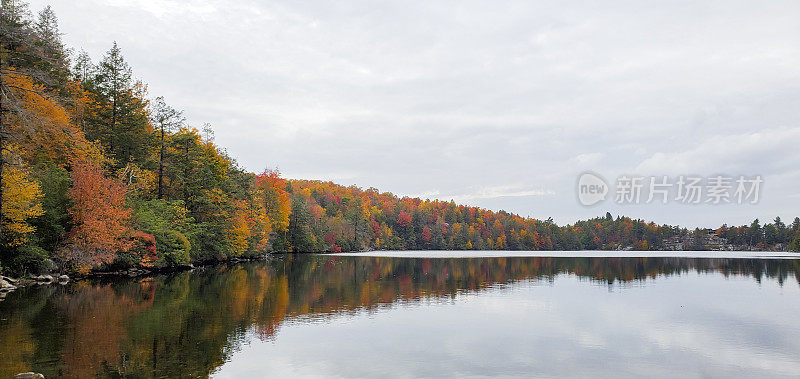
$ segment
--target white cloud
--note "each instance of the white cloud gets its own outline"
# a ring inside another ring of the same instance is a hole
[[[800,161],[800,152],[797,148],[797,141],[800,141],[800,127],[793,128],[767,129],[750,133],[712,136],[702,140],[682,151],[672,152],[658,152],[641,162],[636,168],[636,172],[647,175],[659,175],[700,174],[709,175],[722,173],[736,175],[774,174],[798,169],[796,163]]]
[[[579,165],[597,165],[601,159],[605,157],[606,153],[585,153],[574,156],[571,160]]]
[[[484,187],[472,192],[459,194],[443,194],[437,190],[427,191],[415,194],[409,196],[430,199],[437,199],[447,201],[451,200],[462,203],[475,203],[475,200],[505,198],[510,197],[553,196],[557,193],[550,189],[546,189],[543,187],[537,188],[533,188],[516,185],[510,185],[506,186],[500,186]]]
[[[772,188],[800,188],[793,149],[786,148],[800,124],[800,40],[800,3],[792,1],[758,3],[745,1],[672,3],[510,1],[499,4],[476,1],[429,2],[425,3],[355,1],[344,3],[194,0],[190,1],[89,0],[52,2],[69,46],[86,49],[96,60],[116,39],[139,77],[147,80],[152,96],[162,95],[195,123],[212,122],[219,142],[249,170],[279,166],[288,177],[321,177],[398,193],[423,193],[432,189],[478,205],[567,222],[594,215],[597,210],[580,207],[572,195],[576,175],[590,169],[608,177],[635,170],[746,170],[765,174]],[[712,214],[703,209],[669,208],[662,212],[642,212],[644,218],[688,224],[739,223],[757,213],[761,218],[780,212],[783,218],[800,214],[800,203],[781,195],[750,210],[718,209]],[[532,193],[541,187],[557,193],[544,202],[534,202]],[[520,186],[504,195],[474,189]],[[47,0],[33,0],[32,9],[42,8]]]

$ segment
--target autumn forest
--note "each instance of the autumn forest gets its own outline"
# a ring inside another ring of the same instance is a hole
[[[124,58],[123,47],[113,43],[101,58],[63,46],[55,13],[48,7],[34,15],[22,1],[3,0],[0,55],[2,103],[0,118],[0,271],[16,275],[57,270],[83,274],[101,270],[182,267],[197,263],[263,256],[270,252],[334,252],[379,249],[571,250],[614,249],[658,250],[667,248],[670,239],[691,241],[684,247],[701,249],[710,234],[733,246],[751,249],[800,250],[800,218],[786,224],[778,218],[763,224],[756,220],[745,226],[691,230],[608,214],[561,227],[549,219],[541,220],[444,201],[395,196],[391,193],[322,181],[282,178],[277,169],[254,173],[244,170],[214,139],[212,125],[188,125],[181,110],[173,108],[164,98],[149,93],[146,83],[139,79]],[[264,162],[265,167],[275,167],[281,162]]]

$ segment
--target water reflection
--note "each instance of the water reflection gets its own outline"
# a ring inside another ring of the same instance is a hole
[[[498,305],[499,311],[515,303],[521,309],[533,306],[528,295],[514,303],[493,297],[496,290],[518,282],[547,284],[564,277],[577,277],[582,288],[588,283],[615,291],[618,287],[645,286],[645,293],[625,288],[626,306],[649,306],[653,296],[662,296],[665,303],[675,302],[674,291],[668,295],[648,286],[664,277],[680,276],[683,284],[712,300],[729,287],[712,287],[695,274],[741,279],[751,288],[758,289],[763,281],[797,289],[800,278],[800,260],[649,258],[549,258],[543,257],[424,259],[377,257],[286,256],[271,261],[208,267],[189,272],[134,280],[82,281],[64,287],[52,286],[26,287],[10,294],[0,305],[0,377],[9,377],[19,372],[38,371],[49,377],[133,376],[140,377],[208,376],[231,359],[247,340],[275,341],[280,326],[291,320],[305,323],[311,320],[330,322],[372,311],[430,301],[457,301],[463,295],[486,302],[480,309]],[[741,339],[756,346],[777,346],[797,355],[797,344],[785,341],[790,334],[770,333],[756,328],[740,328]],[[742,322],[738,319],[726,323],[726,315],[701,314],[681,328],[701,336]],[[582,324],[584,337],[591,344],[592,334],[587,326],[603,329],[592,313],[572,308],[576,331]],[[758,323],[770,322],[750,310],[747,317],[758,317]],[[352,375],[368,375],[376,372],[352,371]],[[450,317],[470,319],[470,314],[457,314]],[[335,348],[337,336],[325,341]],[[416,372],[421,375],[434,375],[442,372]],[[392,342],[420,344],[420,340]],[[452,322],[455,328],[469,325]],[[464,373],[488,374],[479,370]],[[533,368],[521,365],[522,372]],[[795,306],[800,299],[790,298]],[[471,349],[464,345],[463,355]]]

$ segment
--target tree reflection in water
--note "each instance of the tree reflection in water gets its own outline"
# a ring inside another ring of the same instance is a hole
[[[252,331],[262,339],[272,338],[282,323],[288,320],[323,319],[335,314],[391,306],[395,303],[423,299],[452,298],[463,291],[474,291],[524,280],[550,281],[565,273],[608,286],[649,281],[658,277],[695,273],[710,273],[751,277],[756,281],[774,280],[783,285],[800,283],[800,260],[649,258],[469,258],[437,259],[373,257],[338,257],[314,255],[283,255],[270,261],[205,267],[193,271],[138,279],[96,280],[81,281],[65,286],[31,286],[12,292],[0,306],[0,377],[10,377],[19,372],[38,371],[47,377],[136,376],[207,376],[226,361]]]

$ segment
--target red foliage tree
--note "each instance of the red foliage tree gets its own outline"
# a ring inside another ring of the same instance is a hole
[[[86,272],[97,265],[113,261],[117,252],[127,250],[131,247],[134,235],[130,223],[131,209],[125,206],[125,198],[126,188],[121,182],[104,176],[101,169],[93,163],[80,162],[74,165],[72,173],[73,186],[69,194],[74,205],[69,209],[74,225],[67,240],[67,246],[64,250],[67,259],[73,262],[80,271]]]
[[[335,245],[335,237],[333,233],[330,232],[326,234],[325,238],[325,242],[329,245]]]
[[[140,231],[132,231],[130,247],[127,252],[133,256],[137,264],[147,267],[151,267],[155,265],[158,260],[156,241],[155,237],[151,234]]]
[[[400,226],[404,227],[408,227],[411,224],[412,220],[411,216],[407,213],[405,211],[401,211],[398,216],[398,218],[397,222]]]
[[[427,244],[429,244],[432,237],[432,234],[430,230],[426,225],[425,227],[423,227],[422,235],[421,236],[423,241]]]

